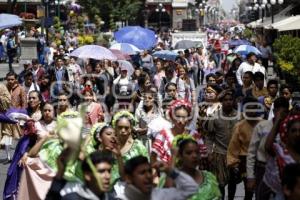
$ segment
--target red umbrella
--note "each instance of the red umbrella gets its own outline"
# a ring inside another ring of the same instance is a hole
[[[115,49],[110,49],[111,52],[116,56],[118,60],[130,60],[131,58],[129,55],[125,54],[119,50]]]

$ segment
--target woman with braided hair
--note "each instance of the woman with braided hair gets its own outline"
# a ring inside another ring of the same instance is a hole
[[[178,169],[187,174],[191,176],[193,179],[199,186],[196,194],[192,195],[188,200],[196,200],[201,199],[206,200],[210,199],[211,200],[219,200],[221,197],[221,193],[219,189],[217,180],[215,176],[210,172],[203,170],[198,170],[200,158],[199,154],[200,154],[197,142],[190,136],[190,138],[186,137],[181,140],[177,140],[176,146],[178,150],[177,160],[178,159],[177,165]]]
[[[125,162],[132,158],[140,155],[144,156],[149,157],[149,155],[147,149],[140,140],[136,139],[134,139],[133,134],[133,130],[136,125],[137,121],[133,114],[126,110],[121,110],[114,115],[112,121],[112,126],[115,130],[117,138],[117,141],[120,146],[120,152],[124,163]],[[113,167],[112,174],[112,183],[115,183],[120,177],[120,176],[117,164]]]

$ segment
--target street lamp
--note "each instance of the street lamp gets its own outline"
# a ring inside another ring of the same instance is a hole
[[[271,7],[271,11],[272,25],[274,22],[274,17],[273,6],[275,6],[277,4],[277,0],[270,0]],[[280,5],[284,3],[284,0],[278,0],[278,4]]]
[[[165,12],[166,10],[163,5],[162,3],[159,3],[156,9],[154,10],[157,12],[159,12],[159,29],[161,29],[161,20],[162,12]]]
[[[205,19],[204,21],[205,17],[205,11],[208,7],[206,4],[205,0],[201,0],[203,1],[199,4],[199,11],[200,19],[199,17],[200,21],[200,22],[202,25],[206,23],[204,23]]]

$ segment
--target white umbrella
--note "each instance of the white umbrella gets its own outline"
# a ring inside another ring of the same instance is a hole
[[[125,43],[116,43],[114,44],[110,47],[110,49],[114,49],[119,50],[124,53],[128,55],[134,55],[138,53],[139,52],[140,52],[142,51],[135,46],[131,44]]]
[[[125,60],[118,60],[119,66],[121,70],[127,70],[127,73],[130,77],[134,72],[134,68],[130,62]]]
[[[0,13],[0,29],[4,29],[12,27],[21,25],[22,24],[22,20],[19,16],[15,15],[2,13],[1,15]]]
[[[84,59],[89,58],[89,59],[102,60],[117,60],[117,57],[108,49],[101,46],[95,45],[84,45],[74,50],[70,55],[71,56],[72,56]]]

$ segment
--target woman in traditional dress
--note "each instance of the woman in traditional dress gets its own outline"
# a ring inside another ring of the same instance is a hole
[[[191,196],[188,200],[219,200],[221,197],[221,195],[216,177],[210,172],[203,170],[198,169],[200,160],[198,144],[193,138],[189,137],[185,138],[187,139],[177,140],[177,144],[175,144],[178,148],[178,161],[177,165],[180,170],[185,173],[191,176],[199,185],[197,193]]]
[[[22,164],[24,167],[21,178],[20,183],[18,194],[19,199],[25,200],[40,199],[44,199],[47,193],[47,192],[51,185],[52,180],[56,173],[48,166],[43,163],[40,158],[38,154],[43,144],[50,138],[55,137],[54,130],[56,127],[56,122],[54,119],[54,107],[48,103],[43,106],[43,119],[35,123],[35,126],[37,130],[37,140],[34,146],[30,150],[29,152],[24,154],[22,158]]]
[[[185,100],[174,100],[170,106],[168,112],[172,124],[172,128],[169,129],[167,128],[162,129],[159,134],[155,136],[152,146],[151,158],[151,162],[160,161],[170,163],[172,159],[171,149],[173,140],[177,135],[187,134],[193,136],[196,140],[199,146],[202,158],[207,157],[207,150],[205,146],[201,135],[197,131],[193,130],[188,130],[187,127],[192,117],[192,107],[191,103]]]
[[[4,199],[16,198],[19,186],[19,183],[23,169],[23,164],[26,164],[27,154],[32,147],[36,144],[37,138],[37,134],[36,136],[37,131],[35,123],[41,119],[42,115],[41,109],[43,104],[43,99],[41,95],[36,91],[31,91],[29,94],[29,99],[27,111],[30,118],[26,123],[24,130],[24,136],[20,139],[18,143],[13,157],[12,162],[8,170],[3,195]]]
[[[129,111],[123,110],[118,112],[113,116],[112,123],[112,125],[115,129],[119,145],[120,145],[120,151],[124,162],[136,156],[141,155],[148,157],[149,157],[148,151],[141,141],[138,140],[133,138],[133,129],[136,125],[136,119]],[[119,170],[117,165],[116,164],[113,168],[112,173],[112,182],[113,184],[116,180],[120,178]]]

